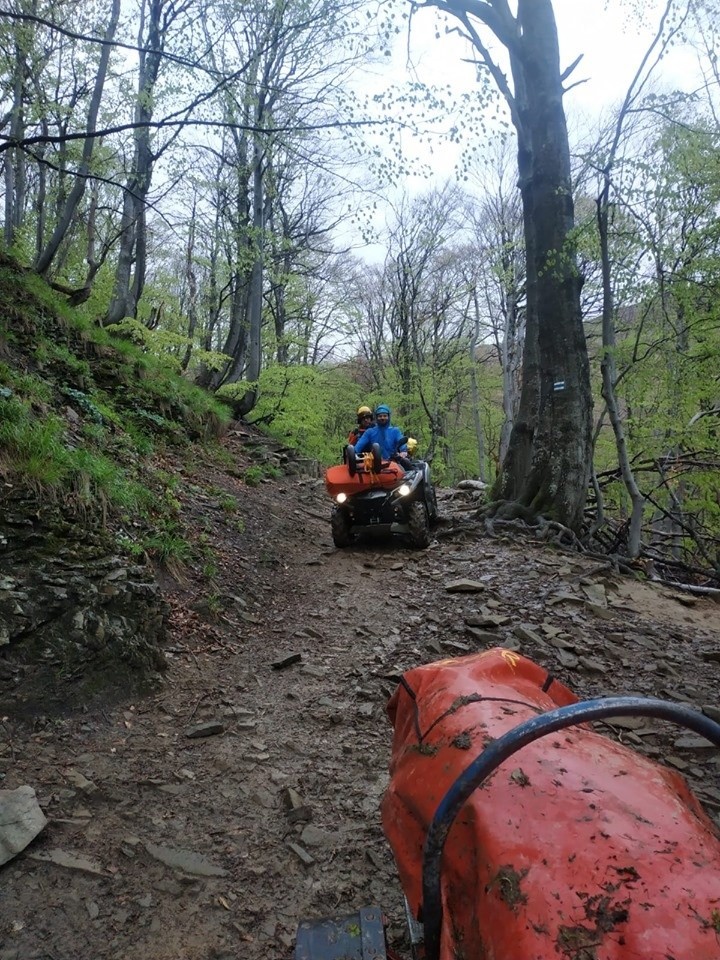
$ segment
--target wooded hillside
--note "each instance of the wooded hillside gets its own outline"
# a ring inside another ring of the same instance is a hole
[[[410,4],[312,0],[201,6],[144,0],[136,11],[115,2],[76,6],[52,0],[40,8],[16,2],[0,14],[4,114],[1,127],[5,249],[26,271],[51,283],[81,327],[120,334],[154,370],[157,363],[179,384],[190,381],[230,403],[233,412],[326,463],[336,460],[359,403],[388,402],[396,422],[419,439],[441,483],[474,476],[493,484],[496,516],[558,519],[592,548],[665,559],[712,575],[718,569],[719,256],[714,2],[698,5],[669,0],[624,101],[603,128],[580,143],[568,135],[558,97],[576,81],[577,66],[559,62],[552,3],[520,3],[513,16],[501,2],[432,5],[465,37],[477,67],[477,97],[455,103],[419,82],[372,95],[369,77],[403,34],[413,44]],[[405,164],[398,131],[432,127],[442,114],[460,120],[447,137],[465,143],[460,182],[413,192],[398,187]],[[706,81],[702,88],[663,94],[652,91],[659,61],[680,42],[695,44]],[[1,369],[8,416],[24,420],[12,361]],[[86,375],[107,384],[115,361],[91,354]],[[5,316],[9,337],[18,325],[31,340],[33,321],[10,310]],[[552,121],[559,137],[551,157],[541,131]],[[491,34],[507,54],[496,54],[484,42]],[[560,179],[543,195],[548,170]],[[69,482],[70,465],[53,482]],[[376,213],[365,216],[368,195]]]

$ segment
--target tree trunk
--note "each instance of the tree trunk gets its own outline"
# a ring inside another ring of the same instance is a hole
[[[42,275],[46,275],[61,243],[68,232],[78,205],[85,192],[95,141],[94,137],[111,51],[111,43],[114,38],[120,15],[120,0],[113,0],[110,18],[104,37],[106,43],[101,46],[101,52],[93,92],[88,110],[86,129],[87,137],[84,143],[82,157],[72,189],[66,201],[49,242],[38,255],[35,267],[36,271]]]
[[[181,369],[186,370],[189,364],[193,347],[193,342],[198,319],[197,304],[197,280],[193,265],[194,255],[196,206],[194,201],[188,237],[186,253],[185,273],[188,290],[188,302],[187,306],[188,322],[188,328],[187,335],[188,341],[184,355],[181,361]]]
[[[517,499],[534,512],[545,514],[577,531],[581,527],[591,473],[591,421],[592,405],[588,357],[580,310],[580,283],[572,238],[574,222],[568,137],[563,105],[556,24],[550,0],[518,0],[518,24],[520,29],[511,42],[511,64],[515,87],[516,111],[514,117],[518,134],[518,155],[527,256],[528,308],[520,407],[498,487],[504,498]]]
[[[228,252],[229,267],[231,274],[231,293],[229,326],[221,352],[229,358],[227,362],[221,369],[211,370],[206,367],[201,370],[196,381],[200,385],[214,391],[225,382],[234,383],[242,377],[246,362],[248,327],[249,281],[247,263],[252,254],[253,239],[251,227],[250,189],[251,185],[251,168],[248,137],[245,131],[251,124],[251,104],[245,104],[242,113],[242,130],[233,130],[235,149],[234,169],[236,178],[233,202],[222,203],[219,196],[216,223],[216,238],[218,247],[222,206],[233,211],[230,215],[233,243]],[[229,113],[229,119],[236,119],[232,109]],[[252,74],[252,81],[256,81],[256,73]]]
[[[574,218],[568,135],[562,101],[563,91],[556,26],[551,0],[518,0],[516,19],[512,14],[507,0],[433,0],[432,4],[459,19],[509,105],[518,140],[518,160],[527,262],[527,317],[521,400],[502,469],[492,492],[496,498],[515,500],[532,512],[545,514],[576,531],[581,528],[591,472],[591,422],[592,402],[587,351],[581,318],[580,285],[572,236]],[[509,51],[514,90],[510,89],[504,70],[493,60],[471,17],[485,24]]]
[[[220,314],[220,296],[218,288],[218,257],[219,235],[219,208],[216,215],[213,234],[210,242],[208,291],[207,298],[207,320],[203,334],[202,343],[203,349],[210,352],[213,348],[213,338]]]
[[[258,381],[261,369],[261,338],[263,295],[264,255],[264,193],[263,158],[261,145],[256,142],[254,150],[253,191],[253,236],[256,250],[251,279],[248,318],[249,323],[248,338],[247,366],[245,377],[249,384],[248,388],[241,400],[235,407],[237,415],[241,417],[247,415],[255,406],[258,396]]]
[[[533,198],[531,187],[534,175],[532,147],[525,139],[525,122],[529,120],[529,116],[523,116],[523,126],[516,124],[518,140],[518,170],[523,209],[523,223],[526,251],[526,284],[527,296],[525,338],[523,347],[520,401],[506,443],[506,451],[492,491],[492,497],[497,500],[520,500],[526,478],[530,472],[540,396],[540,376],[538,334],[538,287],[535,234],[532,210]],[[516,83],[516,97],[520,105],[523,101],[522,91],[518,91],[517,86],[523,81],[521,76]],[[529,106],[525,106],[524,115],[528,114]]]
[[[481,481],[486,482],[485,454],[485,444],[480,413],[480,402],[477,373],[477,359],[476,354],[477,344],[480,339],[480,315],[479,304],[476,289],[473,293],[474,319],[470,341],[470,365],[471,399],[478,456],[478,477]]]
[[[645,499],[639,489],[632,469],[615,389],[617,376],[614,352],[616,345],[614,321],[614,307],[611,280],[611,272],[608,239],[608,223],[610,184],[609,170],[605,170],[603,189],[597,203],[597,218],[600,243],[603,295],[602,323],[603,356],[601,361],[602,383],[602,393],[614,435],[622,479],[631,501],[631,516],[628,537],[628,555],[633,558],[639,556],[641,545],[641,536]]]
[[[107,323],[112,324],[117,323],[128,316],[134,316],[134,306],[130,298],[130,292],[135,241],[136,223],[135,201],[133,196],[134,184],[130,182],[125,189],[123,199],[123,209],[120,228],[121,234],[120,246],[115,273],[115,280],[112,300],[108,309]]]
[[[5,169],[5,209],[4,240],[7,247],[12,245],[16,237],[17,230],[22,223],[24,204],[25,182],[25,163],[24,154],[18,148],[12,148],[5,151],[4,161]],[[25,131],[24,109],[25,87],[27,76],[27,66],[20,41],[15,39],[15,55],[11,85],[12,91],[12,104],[10,110],[10,140],[21,141]]]
[[[278,364],[283,365],[287,364],[289,359],[289,346],[287,336],[287,306],[286,297],[287,285],[292,269],[292,255],[289,245],[289,233],[285,217],[283,216],[284,228],[281,243],[288,241],[280,259],[282,264],[280,275],[274,285],[274,314],[276,345],[276,357]],[[307,353],[307,341],[306,341],[305,349]]]
[[[210,240],[208,291],[205,301],[205,314],[207,318],[202,337],[202,348],[209,351],[213,349],[213,344],[216,330],[220,321],[221,305],[220,291],[218,287],[218,265],[220,246],[220,226],[226,193],[220,188],[215,199],[215,219],[212,236]],[[195,382],[198,386],[210,389],[216,372],[204,362],[195,376]],[[219,184],[223,164],[219,164],[216,178]],[[220,349],[219,342],[216,349]],[[216,383],[213,388],[217,387]]]
[[[107,314],[107,322],[112,324],[136,315],[138,302],[144,286],[145,270],[145,206],[151,183],[154,159],[152,151],[149,124],[152,119],[156,84],[160,68],[164,46],[163,8],[165,0],[149,0],[149,18],[147,36],[144,36],[144,17],[139,30],[140,62],[138,81],[138,93],[135,106],[135,120],[138,125],[133,132],[135,147],[132,166],[124,194],[120,244],[113,295]]]
[[[45,240],[46,228],[47,177],[47,167],[42,161],[47,150],[41,147],[37,152],[39,159],[37,174],[37,184],[35,204],[36,213],[35,248],[35,257],[39,256],[40,252],[43,248]],[[48,134],[47,122],[43,118],[41,125],[44,135]]]

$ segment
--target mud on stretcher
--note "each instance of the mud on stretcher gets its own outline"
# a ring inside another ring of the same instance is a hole
[[[720,747],[720,725],[690,708],[659,700],[628,697],[579,702],[573,693],[540,666],[514,652],[499,649],[418,667],[405,673],[387,707],[394,730],[389,786],[382,804],[383,827],[394,855],[409,914],[414,955],[431,960],[720,960],[720,833],[680,775],[595,731],[588,722],[630,715],[662,718],[687,727]],[[376,906],[348,917],[300,925],[295,960],[380,960],[388,955],[381,931],[381,911]]]

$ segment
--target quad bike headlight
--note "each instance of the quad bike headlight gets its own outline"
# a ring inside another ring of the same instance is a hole
[[[340,504],[344,503],[347,499],[347,494],[343,492],[340,492],[336,497],[336,501],[339,505]]]
[[[411,487],[407,484],[403,483],[398,489],[398,496],[407,496],[411,491]]]

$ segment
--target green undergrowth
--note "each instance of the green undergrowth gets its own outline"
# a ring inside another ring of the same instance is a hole
[[[186,563],[190,549],[179,523],[179,505],[173,479],[155,466],[168,449],[210,442],[221,436],[230,418],[228,409],[141,346],[105,330],[80,312],[71,310],[39,277],[19,267],[6,256],[0,256],[0,435],[0,475],[7,498],[14,491],[30,490],[39,502],[56,504],[91,526],[111,526],[122,532],[129,552],[146,550],[168,565]]]
[[[265,480],[276,479],[282,475],[282,471],[272,464],[265,464],[253,464],[247,467],[243,474],[244,482],[249,486],[256,486]]]

